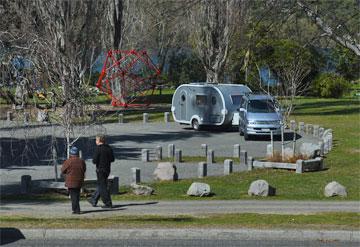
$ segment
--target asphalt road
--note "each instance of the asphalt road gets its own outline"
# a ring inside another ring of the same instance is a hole
[[[323,241],[317,240],[313,241],[303,240],[305,241],[273,240],[209,240],[205,239],[194,239],[190,240],[176,239],[169,240],[153,239],[127,240],[128,239],[110,240],[52,240],[18,240],[8,244],[5,246],[32,246],[36,247],[47,246],[67,246],[90,247],[96,247],[101,246],[105,247],[116,246],[139,247],[170,247],[168,246],[177,247],[192,246],[201,247],[216,247],[225,246],[230,247],[234,246],[259,247],[259,246],[266,247],[283,247],[287,246],[298,247],[302,247],[306,246],[311,247],[350,247],[354,246],[358,247],[360,243],[352,242],[330,241]]]
[[[356,201],[337,202],[319,201],[273,201],[263,200],[259,201],[255,200],[228,200],[224,201],[218,200],[208,200],[204,201],[113,201],[114,209],[103,209],[100,207],[93,207],[85,201],[82,201],[80,205],[83,214],[75,216],[71,214],[71,210],[70,200],[68,203],[50,202],[16,202],[14,203],[1,201],[0,215],[24,215],[36,217],[79,217],[83,218],[102,217],[108,217],[112,215],[197,215],[216,214],[239,213],[281,214],[304,214],[326,212],[360,212],[360,202]]]

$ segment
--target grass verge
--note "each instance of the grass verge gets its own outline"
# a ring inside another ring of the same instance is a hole
[[[91,218],[91,220],[85,220],[81,215],[70,218],[45,218],[18,216],[0,216],[0,227],[29,228],[43,228],[52,229],[64,228],[68,229],[91,228],[117,228],[140,227],[164,227],[188,228],[195,227],[215,228],[221,227],[225,228],[254,227],[259,228],[310,229],[329,229],[358,230],[360,227],[360,214],[356,213],[328,213],[305,215],[291,215],[261,214],[247,213],[245,214],[224,214],[193,216],[186,215],[170,216],[155,216],[151,215],[145,216],[116,216],[96,218]]]

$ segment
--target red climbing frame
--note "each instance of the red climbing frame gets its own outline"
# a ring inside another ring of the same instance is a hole
[[[146,51],[124,50],[109,50],[96,86],[102,91],[108,94],[112,99],[111,105],[116,106],[121,106],[125,107],[149,105],[150,103],[146,96],[153,94],[156,85],[154,80],[160,75],[160,71],[151,60]]]

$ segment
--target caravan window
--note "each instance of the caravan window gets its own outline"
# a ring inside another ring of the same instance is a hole
[[[207,103],[207,96],[205,95],[196,95],[196,105],[206,105]]]
[[[182,95],[181,96],[181,101],[183,101],[184,103],[185,99],[186,99],[184,94]]]
[[[241,102],[242,95],[231,95],[231,98],[233,105],[239,106]]]
[[[212,105],[216,105],[216,103],[217,101],[215,96],[212,96],[211,99]]]

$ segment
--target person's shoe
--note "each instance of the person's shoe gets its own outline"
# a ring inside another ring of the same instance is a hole
[[[92,203],[94,202],[90,199],[87,199],[87,200],[93,207],[97,207],[96,203]]]
[[[79,211],[73,211],[72,214],[81,214],[81,212]]]
[[[107,209],[111,209],[112,207],[112,205],[105,205],[100,208]]]

